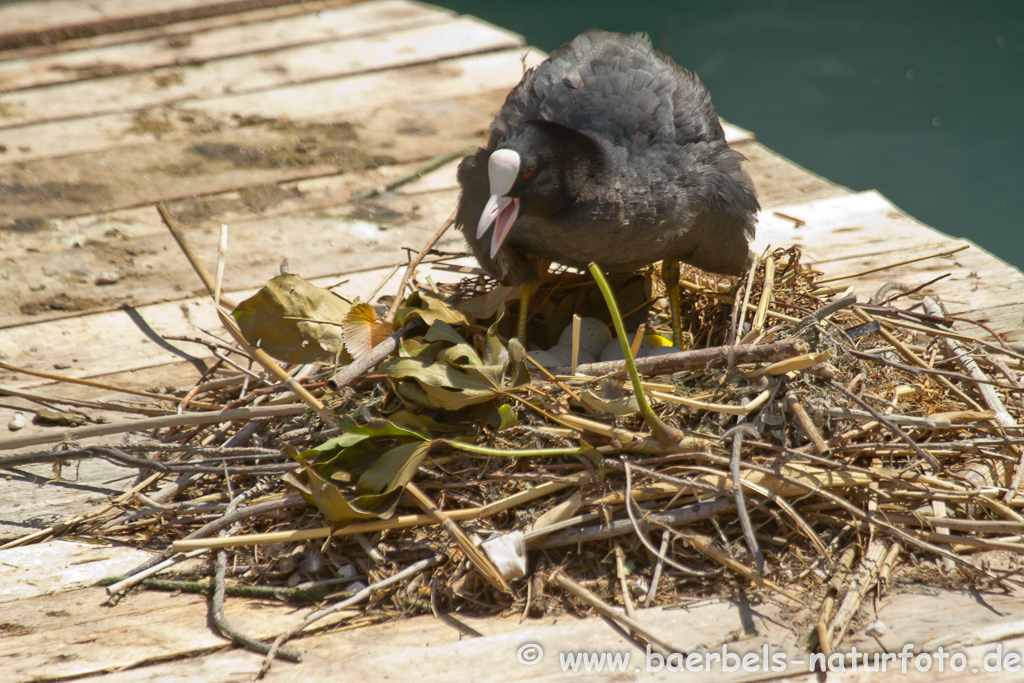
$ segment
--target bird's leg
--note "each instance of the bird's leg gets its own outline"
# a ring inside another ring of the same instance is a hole
[[[525,283],[521,285],[521,295],[519,305],[519,311],[517,329],[517,337],[521,344],[526,348],[526,339],[529,302],[533,287],[531,283]]]
[[[671,317],[672,335],[672,345],[677,348],[682,348],[681,311],[679,281],[680,273],[679,262],[674,260],[663,260],[661,268],[661,272],[668,296]]]

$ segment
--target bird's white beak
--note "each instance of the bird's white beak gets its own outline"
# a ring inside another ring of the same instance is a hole
[[[492,236],[490,253],[493,258],[508,234],[518,215],[520,199],[506,196],[511,189],[519,172],[520,156],[512,150],[500,149],[492,153],[488,162],[488,171],[491,194],[478,223],[477,238],[481,239],[491,225],[496,225]]]

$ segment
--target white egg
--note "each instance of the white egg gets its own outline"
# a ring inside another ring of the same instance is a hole
[[[527,356],[531,358],[543,367],[549,369],[562,367],[567,364],[560,358],[544,350],[534,350],[528,352]]]
[[[571,365],[571,359],[572,349],[570,344],[559,344],[550,348],[547,352],[557,357],[563,361],[563,365],[567,366]],[[581,348],[578,354],[578,364],[588,364],[594,362],[594,356]]]
[[[612,337],[609,327],[598,319],[591,317],[583,317],[580,322],[580,352],[585,351],[593,358],[597,358]],[[558,340],[558,345],[572,345],[572,325],[570,324],[561,333]]]
[[[606,344],[600,355],[600,361],[622,360],[623,356],[620,343],[617,337]],[[651,343],[644,337],[641,342],[637,356],[641,357],[647,354],[653,347]]]

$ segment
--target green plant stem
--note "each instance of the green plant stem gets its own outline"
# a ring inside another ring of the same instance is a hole
[[[586,453],[587,449],[580,447],[553,448],[545,449],[531,449],[511,450],[491,448],[448,439],[439,440],[455,449],[476,454],[501,457],[544,457],[564,455],[581,455]]]
[[[664,447],[677,443],[684,437],[681,431],[663,423],[651,407],[643,390],[639,374],[628,342],[624,325],[616,300],[609,284],[599,266],[595,263],[590,263],[588,267],[606,302],[624,355],[624,361],[642,414],[660,444]]]

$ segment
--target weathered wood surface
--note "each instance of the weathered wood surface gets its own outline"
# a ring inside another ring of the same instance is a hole
[[[169,0],[156,6],[131,0],[103,0],[85,3],[74,0],[42,0],[36,3],[13,3],[0,7],[0,50],[28,45],[53,43],[77,37],[120,32],[131,28],[161,26],[171,23],[293,3],[299,0],[224,0],[220,1],[198,0]]]
[[[182,37],[175,39],[164,36],[114,44],[19,58],[9,55],[0,64],[0,91],[11,91],[42,86],[184,65],[199,65],[207,61],[246,56],[249,60],[266,51],[294,55],[283,51],[297,46],[318,44],[380,31],[389,31],[446,20],[452,14],[442,9],[400,1],[357,4],[347,7],[332,7],[326,3],[320,11],[311,6],[303,12],[271,21],[257,21],[250,27],[241,22],[242,14],[229,15],[238,23],[221,26],[194,26]],[[231,87],[231,81],[219,83],[222,88]],[[89,101],[96,95],[88,91]],[[263,59],[263,69],[270,65]],[[4,125],[16,123],[8,120]]]
[[[324,284],[347,280],[340,293],[365,296],[406,256],[403,247],[419,248],[456,204],[455,161],[389,194],[353,203],[353,194],[398,179],[430,158],[482,143],[490,119],[522,72],[523,41],[509,32],[436,8],[402,0],[353,4],[340,0],[287,4],[282,0],[169,0],[158,7],[119,0],[50,0],[0,7],[0,47],[23,46],[0,53],[0,180],[0,360],[8,364],[150,390],[170,385],[187,387],[199,371],[141,329],[142,320],[158,335],[197,336],[218,328],[209,303],[151,205],[165,200],[205,263],[214,265],[220,223],[231,226],[225,287],[236,298],[263,284],[287,260],[289,270]],[[115,608],[101,609],[103,590],[84,587],[102,572],[116,573],[137,563],[139,551],[55,542],[0,552],[3,681],[76,677],[101,681],[248,680],[260,664],[256,656],[229,648],[207,629],[204,598],[143,592]],[[423,680],[577,679],[557,669],[557,650],[625,650],[631,647],[601,621],[464,619],[482,638],[465,637],[429,616],[346,632],[317,634],[298,641],[307,663],[276,665],[268,680],[320,680],[344,672],[347,680],[406,678],[412,666]],[[912,220],[874,192],[855,194],[808,172],[757,143],[749,133],[726,125],[727,135],[748,162],[763,208],[757,244],[798,245],[832,277],[943,250],[960,243]],[[1011,339],[1021,339],[1023,275],[982,250],[972,250],[849,280],[865,299],[887,281],[916,286],[947,271],[953,276],[931,287],[959,314],[982,319]],[[62,469],[63,482],[45,465],[0,472],[0,543],[69,519],[131,486],[128,470],[99,461]],[[1022,616],[1013,597],[887,595],[878,606],[888,627],[887,649]],[[715,603],[642,615],[683,647],[733,642],[746,624],[734,605]],[[229,615],[255,634],[279,632],[300,616],[287,607],[229,600]],[[110,399],[110,392],[0,371],[0,384],[68,398]],[[757,607],[753,621],[758,636],[788,648],[796,635],[782,629],[771,608]],[[526,668],[514,661],[517,648],[535,637],[549,655],[541,665]],[[0,426],[18,409],[31,415],[38,403],[0,395]],[[173,341],[182,352],[205,357],[203,347]],[[61,434],[60,428],[31,425],[23,433]],[[453,231],[438,246],[461,249],[461,238]],[[96,275],[119,275],[114,284],[96,285]],[[818,680],[792,669],[784,680]],[[681,674],[662,671],[651,680],[677,680]],[[622,674],[591,674],[594,680],[621,680]],[[801,228],[774,211],[805,221]],[[527,65],[544,57],[532,49]],[[37,45],[46,36],[63,42]]]

